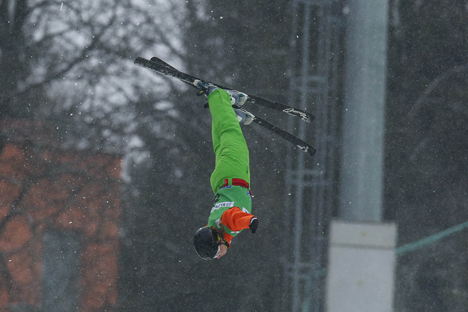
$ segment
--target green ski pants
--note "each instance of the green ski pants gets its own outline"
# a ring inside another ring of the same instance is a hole
[[[215,168],[211,176],[210,182],[214,193],[224,186],[224,179],[235,178],[242,179],[250,183],[249,153],[247,145],[234,110],[232,108],[229,94],[225,91],[221,89],[217,89],[209,94],[208,99],[210,109],[212,117],[212,136],[214,152],[216,157]]]

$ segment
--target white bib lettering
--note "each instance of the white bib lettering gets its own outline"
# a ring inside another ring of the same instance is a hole
[[[234,206],[234,202],[223,202],[219,203],[215,204],[216,205],[212,208],[211,212],[212,212],[220,208],[225,207],[232,207]]]

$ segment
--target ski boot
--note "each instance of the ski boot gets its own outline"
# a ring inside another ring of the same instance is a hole
[[[240,107],[245,104],[246,101],[248,97],[245,93],[234,90],[227,90],[225,91],[229,93],[231,100],[231,105],[236,107]]]
[[[198,89],[197,96],[205,95],[206,97],[213,91],[217,89],[218,89],[218,87],[210,83],[209,83],[196,79],[193,83],[197,88]]]
[[[255,116],[251,113],[247,111],[244,109],[238,108],[234,108],[234,110],[236,114],[236,116],[240,123],[247,126],[248,125],[250,125],[255,118]]]
[[[236,107],[240,107],[245,104],[246,101],[248,97],[247,94],[234,90],[225,90],[230,96],[231,101],[231,105]],[[205,95],[206,97],[212,92],[217,89],[219,88],[211,83],[205,82],[197,79],[193,83],[198,89],[197,96]]]

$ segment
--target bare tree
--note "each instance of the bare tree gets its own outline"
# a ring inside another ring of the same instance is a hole
[[[181,52],[180,42],[177,38],[183,18],[183,12],[177,1],[144,0],[140,1],[129,0],[123,1],[111,0],[93,1],[89,0],[76,2],[22,0],[18,1],[2,0],[0,4],[0,92],[1,118],[33,117],[38,118],[60,118],[66,124],[72,123],[73,119],[82,125],[97,125],[101,120],[103,128],[121,133],[131,118],[138,114],[130,103],[138,102],[142,93],[153,94],[158,91],[158,96],[153,97],[153,104],[159,99],[164,99],[168,83],[134,67],[132,61],[137,55],[155,53],[177,59]]]

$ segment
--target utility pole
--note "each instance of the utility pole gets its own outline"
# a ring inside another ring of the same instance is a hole
[[[372,312],[376,311],[389,312],[393,310],[393,299],[396,235],[396,225],[382,223],[383,215],[382,197],[383,192],[385,95],[386,89],[388,0],[348,0],[346,32],[343,128],[340,175],[339,220],[332,221],[329,244],[329,258],[327,280],[327,312]]]
[[[386,77],[388,0],[349,0],[348,7],[346,34],[344,96],[342,157],[340,173],[340,205],[339,214],[340,218],[350,221],[373,221],[378,222],[382,220],[383,162]]]

